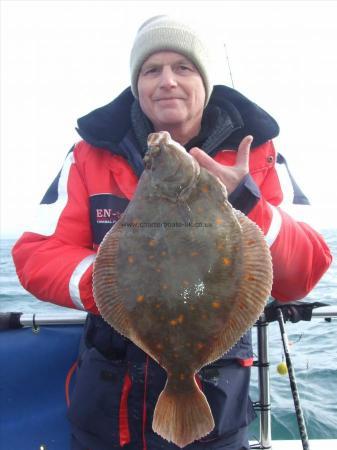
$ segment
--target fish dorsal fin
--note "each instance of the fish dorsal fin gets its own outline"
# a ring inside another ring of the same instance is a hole
[[[242,229],[242,255],[243,273],[240,287],[227,322],[221,334],[217,337],[218,345],[215,345],[214,350],[210,356],[209,363],[221,357],[223,348],[231,348],[256,321],[263,311],[267,300],[271,292],[273,278],[272,261],[268,245],[260,228],[240,211],[233,210]]]
[[[105,237],[100,247],[94,264],[93,289],[95,301],[101,315],[108,323],[112,322],[108,319],[113,317],[114,328],[124,336],[129,337],[130,329],[129,316],[123,300],[120,295],[117,282],[118,280],[117,265],[119,241],[118,233],[109,231]]]
[[[118,261],[120,257],[120,251],[119,244],[122,231],[117,225],[106,234],[100,246],[94,265],[93,284],[93,289],[95,302],[104,320],[121,334],[132,341],[145,352],[149,354],[153,359],[157,360],[155,355],[151,351],[138,337],[134,331],[126,304],[126,297],[120,290],[118,282]]]

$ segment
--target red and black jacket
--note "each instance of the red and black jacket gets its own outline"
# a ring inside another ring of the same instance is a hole
[[[92,265],[97,247],[106,231],[113,225],[132,197],[143,167],[142,159],[144,152],[140,147],[132,127],[130,110],[133,99],[130,90],[126,90],[112,103],[91,113],[79,120],[79,131],[84,140],[75,145],[67,157],[62,170],[47,192],[40,206],[40,217],[36,228],[24,233],[13,249],[13,256],[19,278],[23,286],[39,299],[54,302],[60,305],[97,313],[91,286]],[[288,301],[303,298],[315,285],[330,264],[331,255],[321,236],[305,223],[298,223],[278,207],[283,197],[275,166],[277,156],[271,139],[278,133],[277,125],[269,115],[232,89],[220,86],[215,89],[209,105],[220,105],[226,112],[225,118],[228,137],[209,152],[219,163],[231,165],[235,162],[237,144],[245,134],[254,135],[254,145],[250,157],[250,175],[254,181],[255,189],[244,190],[234,202],[243,210],[248,198],[256,197],[250,204],[250,211],[243,211],[261,227],[270,245],[274,269],[273,297],[281,301]]]
[[[144,396],[155,399],[165,380],[160,368],[131,343],[104,325],[98,315],[92,292],[92,269],[97,249],[104,235],[118,219],[132,197],[143,169],[143,157],[146,150],[146,138],[151,126],[133,98],[131,91],[127,89],[111,103],[92,112],[78,121],[78,131],[83,140],[76,144],[68,154],[62,169],[41,202],[39,222],[36,227],[24,233],[13,248],[13,256],[19,278],[23,286],[37,298],[71,308],[81,309],[92,313],[87,322],[87,348],[89,352],[94,348],[111,361],[125,361],[115,369],[118,380],[118,409],[128,395],[128,405],[134,401],[135,409],[132,413],[144,419]],[[200,135],[188,144],[187,149],[197,145],[207,152],[218,162],[225,165],[234,165],[239,141],[250,133],[254,138],[250,159],[250,173],[232,194],[229,199],[233,206],[241,210],[262,229],[270,246],[273,262],[274,277],[272,297],[284,302],[303,298],[309,293],[330,265],[331,254],[322,237],[307,224],[297,222],[279,207],[283,196],[276,168],[277,155],[272,140],[278,133],[278,125],[266,112],[233,89],[216,85],[205,113]],[[216,418],[217,428],[215,432],[220,434],[236,427],[232,422],[224,424],[223,403],[218,407],[219,392],[205,384],[204,388]],[[251,364],[253,354],[248,333],[222,360],[239,359],[244,366]],[[113,428],[119,431],[118,443],[130,439],[121,420],[126,411],[120,410]],[[246,416],[234,424],[237,428],[250,421]],[[140,432],[135,421],[135,429],[144,437],[144,426]],[[73,420],[81,422],[74,412]],[[150,407],[148,419],[153,412]]]

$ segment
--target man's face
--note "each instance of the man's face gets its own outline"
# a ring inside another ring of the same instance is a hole
[[[205,90],[201,76],[195,66],[184,56],[178,53],[169,51],[163,51],[152,54],[142,65],[138,80],[138,89],[140,106],[145,114],[151,121],[156,131],[167,130],[178,127],[195,128],[199,130],[205,102]]]

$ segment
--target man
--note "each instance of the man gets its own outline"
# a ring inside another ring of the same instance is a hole
[[[282,302],[304,298],[327,269],[331,261],[331,255],[322,237],[306,224],[298,223],[277,207],[283,198],[275,167],[276,155],[272,140],[278,133],[278,125],[267,113],[236,91],[224,86],[213,86],[209,69],[208,52],[196,33],[184,24],[164,16],[150,18],[138,31],[131,53],[131,90],[127,89],[111,103],[88,114],[78,120],[78,131],[83,139],[71,149],[60,173],[50,187],[42,201],[41,208],[45,213],[45,220],[39,223],[43,228],[24,233],[13,249],[13,255],[19,277],[24,287],[40,299],[89,312],[79,359],[76,382],[68,415],[72,425],[72,448],[97,450],[120,449],[146,450],[178,449],[154,433],[151,428],[154,406],[166,380],[165,373],[156,363],[133,344],[109,327],[98,314],[92,291],[92,268],[97,248],[108,230],[118,219],[132,197],[143,169],[143,157],[146,151],[148,133],[165,129],[194,156],[200,164],[220,178],[227,188],[230,202],[260,226],[270,246],[274,268],[273,297]],[[252,354],[250,333],[248,333],[228,353],[215,363],[203,368],[198,375],[198,381],[210,404],[216,427],[207,437],[189,445],[186,449],[224,449],[237,450],[248,449],[247,427],[255,415],[248,395]]]

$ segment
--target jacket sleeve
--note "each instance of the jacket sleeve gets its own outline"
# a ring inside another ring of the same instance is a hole
[[[307,224],[295,220],[278,206],[283,198],[282,191],[274,164],[269,168],[263,181],[260,186],[261,197],[247,216],[260,226],[270,247],[273,263],[273,283],[272,296],[277,300],[283,302],[298,300],[306,296],[314,287],[328,268],[332,260],[332,256],[329,249],[322,236]],[[268,145],[272,146],[274,152],[273,144],[269,141]]]
[[[95,254],[93,248],[90,222],[88,193],[80,172],[76,159],[76,146],[68,154],[61,171],[51,185],[39,206],[37,227],[23,234],[13,248],[12,253],[18,276],[24,288],[39,299],[55,303],[61,306],[89,311],[94,313],[98,312],[92,295],[92,271]]]

